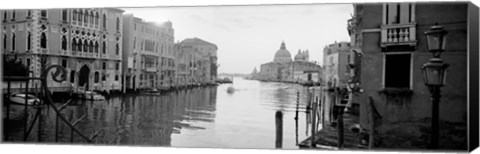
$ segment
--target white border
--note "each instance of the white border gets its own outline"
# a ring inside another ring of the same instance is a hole
[[[6,153],[10,152],[21,153],[52,153],[65,153],[66,150],[68,154],[102,153],[104,152],[121,154],[140,153],[185,153],[196,154],[200,153],[219,154],[229,153],[233,154],[248,153],[284,154],[286,153],[305,154],[309,153],[314,154],[322,153],[326,152],[331,153],[351,153],[348,151],[339,151],[285,150],[263,150],[241,149],[228,149],[174,148],[140,147],[118,146],[93,146],[51,145],[40,144],[38,145],[26,144],[9,144],[1,143],[0,146],[1,151]],[[222,1],[218,0],[185,0],[179,1],[157,0],[128,1],[126,0],[115,1],[101,0],[70,0],[66,3],[62,0],[48,0],[44,1],[24,0],[16,0],[14,1],[5,1],[0,5],[0,9],[10,9],[15,8],[19,9],[26,8],[51,8],[74,7],[85,7],[100,6],[104,7],[147,6],[172,6],[219,5],[236,5],[259,4],[288,4],[311,3],[323,3],[327,2],[331,3],[372,2],[378,2],[378,0],[358,0],[351,1],[342,0],[338,1],[330,0],[328,1],[312,0],[237,0]],[[395,0],[382,0],[386,2],[395,2]],[[445,0],[435,0],[438,1],[447,1]],[[0,47],[0,51],[4,50]],[[368,153],[375,153],[373,152],[365,152]],[[471,1],[475,3],[479,2]]]

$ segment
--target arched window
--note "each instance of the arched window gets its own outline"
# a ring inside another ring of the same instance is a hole
[[[99,23],[99,15],[97,11],[95,14],[95,25],[98,25]]]
[[[32,11],[31,10],[27,10],[27,18],[31,18],[31,17],[32,13],[31,15]]]
[[[84,23],[88,23],[88,13],[89,12],[85,11],[84,16]]]
[[[135,49],[136,45],[136,38],[134,38],[133,45],[133,49]]]
[[[92,11],[90,14],[90,23],[93,24],[94,24],[94,13]]]
[[[75,9],[71,12],[73,12],[72,15],[72,20],[75,21],[77,20],[77,10]]]
[[[72,39],[72,44],[71,45],[72,51],[77,51],[77,44],[76,39]]]
[[[95,72],[94,77],[94,82],[97,83],[99,82],[99,72]]]
[[[84,52],[88,52],[88,45],[89,45],[87,40],[84,40],[83,49]]]
[[[78,21],[80,22],[84,21],[82,20],[83,14],[83,12],[80,8],[78,15]]]
[[[116,27],[117,31],[120,31],[120,21],[118,16],[116,19]]]
[[[31,49],[31,34],[32,33],[28,32],[27,37],[27,50],[30,51]]]
[[[61,45],[62,49],[63,50],[67,50],[67,43],[66,36],[63,35],[62,38],[62,47]]]
[[[102,50],[103,54],[106,54],[106,45],[105,40],[102,44]]]
[[[95,42],[94,52],[97,53],[98,53],[99,46],[98,42]]]
[[[4,34],[3,41],[3,49],[6,50],[7,48],[7,36],[8,35]]]
[[[15,42],[16,38],[15,33],[12,33],[12,51],[15,51]]]
[[[82,40],[78,40],[77,47],[77,51],[80,51],[81,53],[83,45],[82,44]]]
[[[70,73],[70,82],[73,83],[74,83],[75,79],[74,81],[75,77],[75,70],[71,70]]]
[[[62,11],[62,20],[67,21],[67,16],[68,18],[67,14],[67,11],[68,10],[64,9]]]
[[[90,41],[89,46],[89,52],[93,52],[93,49],[94,45],[92,41]]]
[[[103,28],[106,28],[106,23],[107,25],[106,21],[107,19],[106,14],[103,14],[103,16],[102,23],[103,21],[102,25],[103,23]]]
[[[41,33],[40,46],[42,48],[47,48],[47,38],[45,33],[43,32]]]
[[[119,44],[117,42],[116,46],[115,51],[116,49],[116,55],[119,55]]]
[[[7,11],[4,11],[4,18],[2,19],[7,20]]]

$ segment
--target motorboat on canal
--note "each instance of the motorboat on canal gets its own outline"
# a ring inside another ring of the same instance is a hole
[[[15,94],[11,94],[9,99],[10,99],[11,102],[19,104],[25,104],[26,101],[27,103],[27,105],[38,105],[40,103],[40,99],[34,95],[22,93],[13,93]]]
[[[228,87],[227,89],[227,93],[231,94],[234,93],[235,89],[232,87]]]
[[[106,100],[104,96],[98,93],[91,91],[86,91],[82,94],[78,94],[78,97],[85,100],[99,101]]]
[[[160,90],[156,88],[151,88],[153,89],[149,89],[142,91],[143,94],[147,94],[156,95],[161,93],[161,91]]]

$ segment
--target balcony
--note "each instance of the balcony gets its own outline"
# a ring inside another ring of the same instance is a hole
[[[414,47],[417,45],[416,32],[416,23],[412,23],[408,24],[402,24],[382,25],[381,28],[381,41],[380,45],[382,48],[390,46],[405,46],[405,45]]]

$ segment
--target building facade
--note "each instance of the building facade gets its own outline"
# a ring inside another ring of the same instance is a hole
[[[124,43],[123,70],[125,77],[124,88],[131,90],[143,89],[162,88],[167,88],[172,85],[170,81],[171,81],[175,73],[172,69],[175,63],[175,58],[172,57],[173,53],[173,47],[171,46],[173,41],[173,31],[172,24],[168,22],[161,24],[151,22],[147,22],[130,14],[123,16],[124,24],[123,23]]]
[[[161,68],[160,75],[160,86],[162,89],[169,88],[176,86],[175,84],[176,70],[176,54],[174,48],[175,43],[174,42],[174,30],[171,22],[169,20],[168,22],[162,23],[160,26],[159,36],[160,38],[160,43],[158,46],[160,54],[160,64]]]
[[[217,53],[218,47],[214,44],[203,40],[198,38],[188,38],[176,44],[175,47],[177,55],[177,59],[185,59],[181,65],[186,65],[186,67],[190,72],[187,78],[180,81],[186,80],[189,84],[195,83],[196,84],[212,84],[216,82],[217,76]],[[183,71],[183,66],[177,67],[177,71],[179,69]]]
[[[397,148],[427,148],[430,136],[430,122],[432,109],[429,90],[425,85],[420,67],[432,58],[432,54],[428,52],[427,44],[424,33],[437,24],[441,26],[448,31],[446,49],[441,58],[450,65],[445,85],[442,89],[442,96],[440,102],[440,149],[467,149],[467,109],[467,13],[468,7],[466,2],[452,2],[450,3],[395,3],[373,4],[354,4],[354,16],[350,19],[348,28],[354,48],[352,52],[362,55],[355,58],[361,58],[361,62],[354,65],[361,65],[354,79],[359,79],[360,86],[364,91],[360,96],[360,126],[367,129],[369,124],[375,123],[375,145],[380,147]],[[382,118],[376,120],[369,118],[369,107],[368,103],[370,98],[373,102],[373,106]]]
[[[336,42],[325,47],[324,46],[323,55],[323,62],[324,74],[325,83],[330,84],[333,86],[345,87],[348,82],[348,65],[351,58],[350,52],[351,48],[350,42]]]
[[[48,64],[57,64],[61,65],[67,69],[67,81],[59,83],[55,82],[48,82],[53,91],[77,91],[90,90],[109,91],[120,90],[121,86],[122,28],[122,16],[123,10],[111,8],[97,8],[93,9],[51,9],[39,10],[35,9],[23,10],[4,10],[0,11],[1,16],[2,28],[1,40],[2,44],[3,54],[7,56],[17,55],[22,62],[33,72],[30,76],[40,77],[41,62],[44,61]]]

